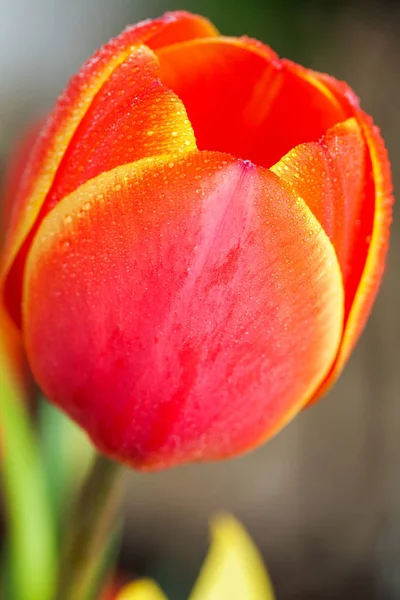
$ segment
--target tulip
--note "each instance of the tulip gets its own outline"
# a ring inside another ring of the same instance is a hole
[[[306,405],[322,395],[340,374],[365,324],[380,283],[388,241],[392,199],[389,163],[380,133],[360,107],[356,96],[346,84],[278,57],[270,48],[252,39],[223,37],[205,18],[178,11],[128,28],[96,53],[73,78],[44,125],[21,179],[10,224],[2,279],[7,308],[21,332],[32,372],[47,397],[80,424],[104,454],[140,469],[158,469],[195,460],[215,460],[237,455],[264,443]]]

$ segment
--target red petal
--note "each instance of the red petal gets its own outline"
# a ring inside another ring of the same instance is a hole
[[[14,319],[19,324],[21,285],[26,255],[35,231],[44,215],[56,204],[61,197],[104,170],[154,154],[183,149],[187,151],[196,148],[193,133],[182,104],[171,91],[165,89],[158,80],[158,65],[153,53],[146,47],[137,45],[144,41],[159,47],[163,39],[187,39],[188,35],[210,35],[214,31],[207,21],[184,13],[177,13],[131,28],[112,41],[87,62],[60,98],[44,129],[25,172],[17,200],[18,207],[11,224],[7,250],[5,272],[9,271],[7,276],[6,303]]]
[[[372,119],[361,110],[356,96],[348,85],[324,74],[308,71],[307,76],[309,80],[326,89],[342,106],[349,116],[355,116],[360,126],[368,148],[371,168],[367,184],[369,188],[365,202],[365,211],[373,213],[372,230],[365,241],[368,249],[362,273],[347,320],[342,342],[337,359],[332,372],[318,395],[322,395],[339,375],[362,331],[372,308],[383,274],[388,246],[393,201],[391,171],[386,149],[378,128],[373,123]]]
[[[308,400],[328,372],[340,341],[343,312],[343,292],[339,267],[332,244],[304,202],[285,190],[275,174],[220,154],[196,153],[169,163],[160,157],[117,168],[92,180],[61,201],[43,221],[29,253],[24,288],[24,332],[31,367],[44,392],[80,423],[103,451],[138,467],[157,468],[197,459],[213,459],[237,454],[260,443],[288,421]]]
[[[200,149],[224,151],[266,167],[271,166],[293,147],[303,142],[318,140],[330,127],[346,118],[345,112],[333,96],[294,73],[287,61],[279,61],[275,54],[267,47],[247,39],[219,38],[194,40],[164,48],[157,52],[160,60],[162,81],[177,93],[184,103]]]

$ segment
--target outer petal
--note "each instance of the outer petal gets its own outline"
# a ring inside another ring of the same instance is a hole
[[[194,40],[164,48],[157,52],[161,66],[161,78],[166,85],[175,91],[184,103],[194,130],[199,148],[203,150],[215,150],[227,152],[239,157],[252,160],[256,164],[267,167],[271,166],[292,148],[302,142],[317,141],[329,127],[346,118],[346,113],[333,96],[294,73],[267,46],[244,38],[221,38]]]
[[[117,166],[156,155],[192,151],[196,149],[196,143],[192,128],[181,100],[159,81],[159,66],[157,58],[151,50],[145,46],[139,46],[112,74],[97,94],[81,122],[68,148],[58,169],[55,179],[42,208],[42,213],[46,214],[50,210],[65,196],[90,179]]]
[[[215,520],[212,526],[212,544],[206,560],[202,568],[199,578],[189,600],[273,600],[274,596],[271,583],[261,556],[248,534],[239,523],[232,516],[222,516]]]
[[[364,211],[373,213],[372,229],[366,240],[369,247],[361,277],[349,313],[341,345],[337,359],[330,375],[317,396],[321,396],[339,375],[362,331],[373,305],[382,277],[388,247],[389,233],[392,214],[393,195],[390,165],[384,143],[378,128],[373,123],[372,119],[361,110],[356,96],[348,85],[324,74],[306,70],[299,66],[291,64],[291,68],[301,76],[334,96],[349,116],[355,116],[362,130],[369,152],[371,171],[366,183],[369,189],[364,200]]]
[[[137,47],[145,43],[150,47],[158,48],[165,43],[178,42],[196,37],[216,35],[216,31],[210,23],[201,17],[182,12],[168,14],[156,20],[142,23],[128,29],[97,52],[92,58],[88,60],[60,97],[55,108],[48,119],[29,161],[23,177],[16,202],[18,209],[14,214],[9,230],[4,272],[8,272],[19,253],[18,261],[7,285],[8,303],[10,307],[19,306],[20,287],[26,252],[31,240],[26,240],[41,211],[45,212],[43,205],[56,177],[59,168],[70,145],[74,146],[74,136],[80,134],[79,127],[94,102],[100,106],[100,119],[107,119],[104,107],[97,95],[110,78],[117,79],[123,89],[123,74],[127,87],[132,84],[132,76],[126,71],[120,71],[124,63],[148,80],[148,57],[140,55],[142,61],[131,55],[138,52]],[[126,105],[115,98],[111,105],[110,117],[114,118],[113,109],[118,108],[120,129],[113,132],[120,140],[121,132],[128,122],[120,117],[126,110]],[[157,92],[151,97],[148,89],[143,91],[142,99],[146,103],[145,95],[147,90],[147,102],[156,99]],[[126,140],[136,130],[131,122],[128,132],[125,128]],[[124,161],[120,151],[117,157],[124,162],[129,162],[133,159],[129,154]],[[176,124],[178,132],[182,118],[178,115]],[[160,127],[162,132],[165,120],[161,117]],[[156,124],[149,119],[149,128]],[[184,112],[184,108],[179,103],[179,110]],[[88,141],[86,135],[84,153]],[[108,143],[110,140],[110,132],[108,128]],[[96,139],[95,143],[97,147],[100,141]],[[18,323],[18,315],[13,314]],[[106,162],[103,156],[102,165]]]
[[[364,267],[369,248],[373,222],[373,206],[370,201],[369,171],[370,167],[367,147],[359,125],[356,119],[352,118],[331,128],[319,142],[303,144],[292,150],[270,169],[295,190],[305,201],[325,230],[334,245],[342,271],[345,291],[345,322],[346,322]]]
[[[28,257],[23,301],[25,342],[34,376],[48,396],[67,411],[87,430],[102,451],[141,468],[159,468],[185,461],[226,457],[254,447],[288,421],[307,401],[325,377],[336,354],[342,331],[343,295],[340,271],[332,244],[305,204],[282,187],[276,175],[221,154],[198,153],[167,163],[160,158],[118,168],[92,180],[61,201],[43,221]]]

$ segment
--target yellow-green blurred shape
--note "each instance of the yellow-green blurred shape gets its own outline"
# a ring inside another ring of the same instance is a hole
[[[212,540],[209,551],[189,600],[274,600],[274,594],[270,580],[261,556],[247,532],[236,519],[228,515],[223,515],[214,519],[211,525]],[[117,600],[168,600],[156,584],[150,580],[144,579],[130,584],[118,595]]]
[[[21,341],[18,333],[15,327],[11,322],[2,303],[0,301],[0,362],[1,380],[7,380],[8,384],[12,386],[15,390],[17,398],[26,398],[27,392],[26,393],[27,376]],[[0,393],[5,393],[2,386]]]
[[[167,598],[156,584],[152,580],[148,579],[143,579],[132,583],[125,587],[120,593],[117,598],[117,600],[167,600]]]
[[[9,597],[15,600],[49,600],[53,598],[57,566],[55,535],[49,504],[45,474],[35,434],[32,428],[26,408],[26,381],[22,375],[22,352],[11,326],[0,305],[0,470],[2,478],[2,490],[8,525],[6,550],[8,554],[6,563],[10,588]]]
[[[194,589],[189,600],[273,600],[274,596],[272,586],[262,558],[250,537],[238,521],[230,515],[224,515],[214,519],[211,525],[212,537],[211,547]]]

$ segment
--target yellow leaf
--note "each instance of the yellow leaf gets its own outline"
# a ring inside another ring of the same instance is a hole
[[[117,596],[117,600],[167,600],[167,598],[156,584],[151,579],[141,579],[127,585]]]
[[[217,518],[212,524],[212,540],[211,547],[189,600],[273,600],[274,596],[271,583],[263,561],[257,549],[249,536],[237,520],[228,515]]]

